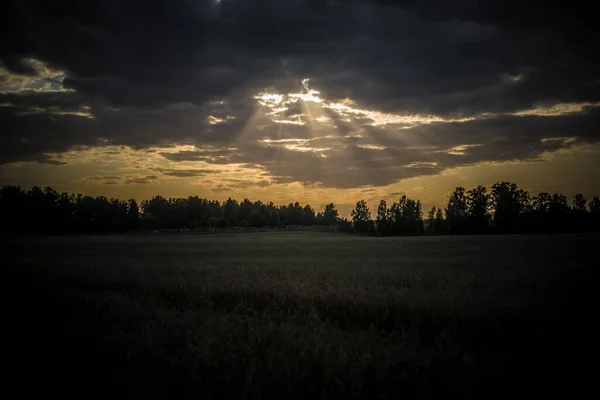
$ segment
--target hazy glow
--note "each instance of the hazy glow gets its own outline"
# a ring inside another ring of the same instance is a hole
[[[469,145],[463,145],[455,146],[449,149],[444,150],[436,151],[436,153],[444,153],[452,155],[466,155],[466,150],[470,149],[470,148],[482,146],[481,144],[471,144]]]
[[[26,111],[16,114],[20,116],[38,114],[46,114],[52,116],[68,115],[75,116],[92,119],[95,118],[93,114],[91,114],[89,106],[82,106],[75,110],[61,110],[55,107],[42,108],[38,107],[31,107]]]
[[[419,125],[435,122],[450,121],[439,117],[419,115],[399,115],[370,110],[356,108],[354,102],[349,99],[342,101],[344,102],[327,104],[324,106],[335,111],[342,116],[352,116],[372,120],[366,125],[378,126],[392,124],[407,125],[403,128],[410,128]]]
[[[358,144],[357,147],[374,150],[385,150],[386,148],[387,147],[377,145],[369,144]]]
[[[321,93],[319,91],[309,88],[308,85],[309,79],[302,79],[302,85],[304,89],[303,92],[299,93],[289,94],[289,97],[293,99],[297,99],[308,102],[321,103],[324,101],[317,96]]]
[[[260,143],[264,143],[268,145],[273,144],[285,143],[289,143],[304,144],[314,139],[286,138],[288,139],[286,139],[265,139],[259,140]]]
[[[318,138],[307,139],[293,138],[289,138],[285,139],[264,139],[257,141],[266,147],[281,147],[292,151],[309,152],[319,153],[327,151],[332,149],[328,147],[312,147],[308,144],[312,141]]]
[[[278,105],[283,103],[284,101],[284,95],[279,94],[267,93],[261,93],[253,97],[262,105],[273,108]]]
[[[289,117],[294,119],[275,119],[274,117],[273,122],[274,122],[282,124],[299,125],[305,125],[305,123],[302,119],[301,115],[297,114]]]
[[[591,107],[595,107],[600,106],[600,103],[560,103],[549,106],[539,106],[533,109],[524,110],[513,113],[512,115],[521,116],[559,116],[567,114],[579,113],[584,112],[586,108]]]
[[[554,138],[543,138],[539,141],[542,143],[549,143],[556,142],[565,144],[569,144],[575,142],[577,138],[569,137],[556,137]]]
[[[416,162],[406,165],[406,167],[411,168],[425,168],[429,167],[430,168],[437,167],[439,163],[435,162]]]
[[[480,118],[489,118],[501,115],[486,113],[477,117],[457,118],[445,118],[435,115],[386,113],[374,110],[364,109],[357,106],[353,100],[347,99],[337,102],[328,102],[320,97],[320,92],[308,86],[309,79],[303,79],[302,84],[303,90],[298,93],[282,94],[278,93],[264,92],[254,96],[261,105],[271,109],[267,113],[273,122],[282,124],[305,125],[306,119],[310,117],[310,122],[322,124],[331,123],[331,118],[323,114],[323,110],[328,109],[339,115],[341,121],[352,123],[357,123],[356,119],[363,119],[360,124],[374,126],[396,125],[396,129],[409,129],[421,125],[435,123],[467,122]],[[560,103],[555,105],[541,106],[508,114],[516,116],[558,116],[583,112],[589,107],[600,106],[600,103]],[[300,101],[303,109],[303,115],[295,115],[286,117],[282,116],[290,107],[290,106]],[[516,82],[523,78],[519,75],[509,77],[511,82]],[[462,155],[461,149],[451,154]]]
[[[510,82],[515,83],[516,83],[524,79],[525,75],[526,74],[520,73],[516,75],[514,75],[506,74],[505,76]]]
[[[227,116],[223,119],[224,118],[213,117],[215,116],[210,116],[206,119],[208,119],[209,124],[214,125],[224,123],[230,120],[232,120],[236,118],[232,116]]]
[[[319,152],[323,152],[331,149],[329,148],[320,148],[304,146],[299,145],[295,144],[286,144],[282,146],[288,150],[303,152],[307,152],[311,151],[316,153]]]
[[[210,151],[210,147],[203,147],[201,148],[194,145],[174,145],[176,146],[172,146],[164,148],[159,148],[153,147],[148,150],[148,152],[154,152],[158,150],[159,150],[164,153],[177,153],[187,151],[197,151],[199,152]]]

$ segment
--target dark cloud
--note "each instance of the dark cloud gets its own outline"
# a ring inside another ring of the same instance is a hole
[[[297,78],[312,77],[329,95],[346,96],[386,109],[470,113],[473,108],[512,108],[547,101],[572,101],[597,100],[598,38],[590,12],[571,4],[522,8],[518,2],[461,1],[458,7],[449,7],[443,2],[397,2],[367,1],[331,3],[326,1],[226,0],[219,3],[213,0],[160,2],[134,1],[123,3],[92,1],[80,8],[75,1],[64,1],[62,7],[48,7],[46,2],[31,0],[24,6],[9,6],[3,30],[10,43],[2,47],[2,62],[14,72],[27,72],[14,61],[22,57],[36,57],[68,73],[64,85],[94,99],[104,99],[117,106],[159,107],[182,102],[201,104],[269,86],[284,88],[298,87]],[[523,82],[508,86],[503,77],[523,74]]]
[[[384,185],[409,177],[441,173],[444,169],[488,161],[535,160],[543,153],[579,144],[600,142],[598,107],[563,116],[514,116],[515,111],[564,103],[600,103],[600,36],[595,26],[594,13],[571,2],[564,4],[537,1],[525,7],[513,0],[440,2],[428,1],[223,0],[173,1],[88,1],[84,7],[72,0],[53,5],[41,0],[30,0],[0,5],[0,129],[0,165],[21,160],[58,165],[65,163],[53,155],[78,146],[120,145],[157,153],[169,161],[253,165],[265,169],[266,184],[294,182],[340,188]],[[284,93],[300,91],[303,77],[330,102],[351,98],[357,108],[405,114],[435,115],[447,118],[477,117],[473,121],[372,126],[372,116],[344,116],[330,109],[322,110],[332,123],[318,126],[275,123],[272,119],[294,120],[304,111],[300,102],[292,103],[275,117],[253,97],[262,90]],[[37,79],[45,83],[52,78],[50,89],[29,83],[26,90],[7,89],[10,82]],[[162,170],[163,175],[179,177],[203,176],[214,170]],[[196,150],[175,152],[166,149],[176,144],[196,145]],[[125,183],[151,183],[156,177],[123,178]],[[65,72],[61,78],[45,72],[45,68]],[[33,64],[26,59],[40,60],[46,67]],[[283,139],[302,139],[295,142],[276,142]]]
[[[197,161],[214,162],[218,160],[226,160],[228,156],[232,154],[234,150],[220,149],[209,149],[211,150],[191,151],[182,151],[174,153],[170,152],[164,152],[160,153],[163,157],[171,161],[179,162],[188,161]]]
[[[107,185],[112,185],[120,183],[129,184],[147,184],[152,183],[159,179],[159,177],[155,175],[148,175],[143,177],[137,176],[122,176],[104,175],[102,176],[93,176],[87,177],[83,180],[90,182],[99,183]]]
[[[87,177],[86,180],[93,181],[101,181],[112,180],[117,181],[115,180],[119,180],[122,178],[119,176],[90,176],[92,177]]]
[[[128,178],[123,182],[126,184],[146,184],[155,183],[156,180],[158,180],[158,176],[154,175],[148,175],[150,176],[142,177],[134,177]]]
[[[85,178],[85,181],[94,183],[98,183],[106,185],[115,185],[121,182],[122,181],[122,177],[118,176],[114,176],[106,175],[104,176],[92,176]]]
[[[350,138],[339,135],[306,139],[300,137],[300,145],[292,139],[287,139],[260,144],[254,143],[245,145],[242,152],[233,150],[226,158],[226,162],[260,163],[275,182],[282,183],[300,181],[308,185],[320,184],[327,187],[347,188],[368,185],[385,185],[402,179],[423,175],[437,174],[446,169],[485,162],[524,161],[538,159],[543,153],[586,143],[599,143],[596,127],[600,121],[600,109],[594,108],[582,114],[549,117],[533,116],[506,116],[456,123],[435,123],[397,131],[393,126],[361,128],[363,136]],[[224,162],[216,159],[208,162],[219,163]]]
[[[219,171],[207,169],[158,169],[163,175],[177,177],[195,177],[202,176],[210,174],[218,173]]]
[[[276,183],[300,181],[306,184],[320,183],[327,187],[349,188],[370,185],[376,186],[389,184],[399,180],[422,175],[433,175],[450,168],[487,162],[526,161],[539,158],[543,154],[579,144],[599,142],[596,127],[600,120],[600,109],[590,109],[586,114],[549,117],[531,116],[508,116],[458,123],[436,123],[398,131],[391,127],[372,127],[363,132],[363,137],[349,139],[342,136],[331,136],[312,139],[302,144],[305,148],[300,151],[289,146],[294,142],[284,141],[265,145],[249,144],[244,147],[243,153],[232,151],[226,162],[260,163]],[[382,149],[365,148],[361,147],[370,144]],[[207,162],[220,163],[219,159]]]
[[[226,184],[218,184],[211,190],[214,192],[225,192],[230,191],[234,189],[246,189],[252,187],[264,188],[273,184],[267,180],[253,181],[249,181],[241,179],[225,179],[222,181],[229,182]]]
[[[42,157],[36,161],[38,161],[40,163],[44,164],[60,166],[61,165],[66,165],[67,163],[62,161],[50,159]]]

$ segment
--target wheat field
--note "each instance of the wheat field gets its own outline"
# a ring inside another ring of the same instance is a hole
[[[572,383],[584,375],[579,347],[586,349],[592,289],[591,278],[599,235],[474,236],[403,238],[373,238],[307,231],[201,235],[165,235],[79,236],[15,238],[2,240],[5,276],[3,292],[8,295],[9,341],[12,355],[7,359],[22,394],[38,391],[79,397],[132,396],[136,398],[367,398],[431,397],[455,395],[466,397],[503,397],[518,390],[520,395],[562,391],[573,394],[584,386]]]

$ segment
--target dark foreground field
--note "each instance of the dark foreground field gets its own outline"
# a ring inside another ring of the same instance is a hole
[[[600,237],[589,235],[393,238],[371,238],[304,232],[207,235],[74,237],[3,239],[3,294],[7,295],[5,321],[4,381],[18,389],[19,398],[33,392],[79,397],[188,398],[382,398],[451,396],[456,394],[481,398],[565,393],[574,396],[586,389],[594,360],[590,350],[595,347],[592,269]]]

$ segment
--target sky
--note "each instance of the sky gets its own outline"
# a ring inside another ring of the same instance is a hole
[[[534,2],[460,0],[456,1],[204,0],[59,1],[25,0],[0,4],[0,185],[51,186],[60,191],[142,200],[158,194],[168,197],[196,195],[221,201],[229,197],[285,203],[299,201],[317,208],[334,201],[345,215],[356,201],[364,198],[373,208],[381,198],[392,202],[402,195],[420,199],[425,207],[442,206],[455,186],[471,187],[509,180],[533,193],[559,191],[571,197],[580,191],[589,198],[600,193],[600,35],[595,27],[594,13],[576,1]]]

